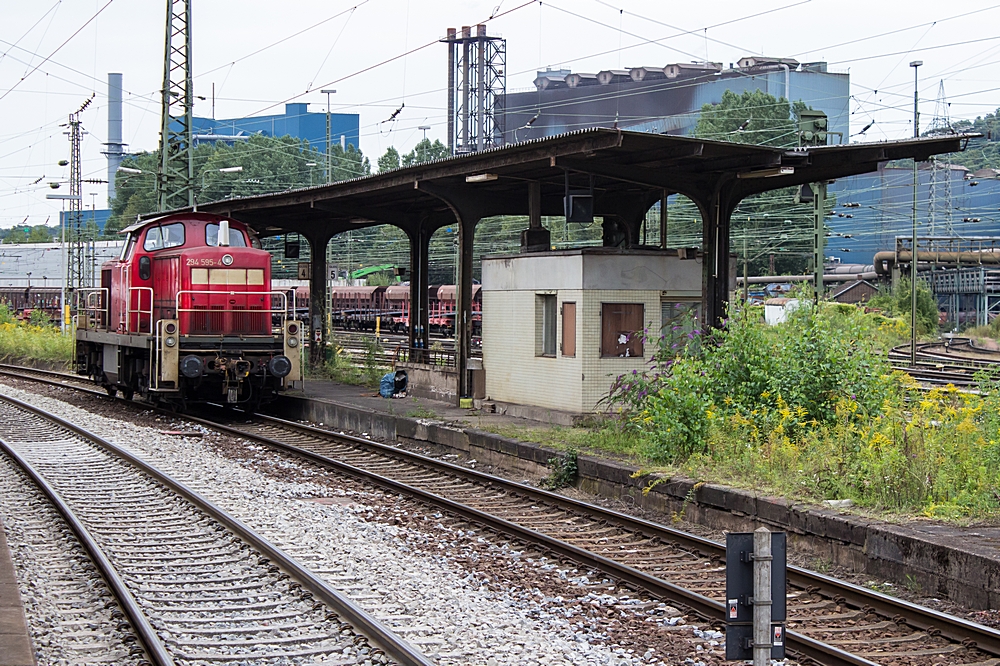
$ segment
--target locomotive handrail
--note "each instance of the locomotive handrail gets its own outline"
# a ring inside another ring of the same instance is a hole
[[[86,323],[88,328],[92,317],[95,325],[103,328],[106,324],[107,309],[106,305],[109,301],[109,289],[102,287],[79,288],[74,295],[77,314],[75,318],[78,323],[81,312],[87,319]]]
[[[131,331],[132,314],[137,314],[136,328],[136,332],[142,332],[143,322],[142,316],[147,314],[151,333],[152,332],[153,300],[153,289],[150,287],[136,287],[128,286],[128,297],[126,300],[126,321],[125,325],[126,331]],[[142,292],[149,292],[149,309],[142,308]],[[133,293],[138,293],[137,308],[132,309],[132,299]]]

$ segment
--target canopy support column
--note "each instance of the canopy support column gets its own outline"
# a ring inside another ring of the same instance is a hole
[[[318,236],[306,235],[310,245],[310,281],[309,336],[310,346],[309,363],[314,368],[320,368],[326,363],[326,348],[329,336],[327,312],[329,305],[326,298],[327,290],[327,276],[328,272],[326,251],[331,235],[327,233]]]
[[[418,223],[408,233],[410,244],[410,282],[409,337],[410,359],[413,362],[425,362],[424,356],[428,347],[429,311],[429,246],[431,231],[422,223]]]

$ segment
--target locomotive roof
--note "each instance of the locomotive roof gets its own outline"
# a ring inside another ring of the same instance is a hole
[[[216,221],[224,219],[230,219],[230,221],[236,221],[221,215],[209,213],[197,212],[186,212],[161,214],[151,218],[141,219],[122,229],[119,233],[122,234],[136,231],[150,225],[161,223],[165,220],[174,219],[178,221],[188,220],[205,221]]]

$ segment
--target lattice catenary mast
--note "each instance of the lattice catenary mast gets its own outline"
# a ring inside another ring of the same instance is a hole
[[[193,127],[193,95],[191,33],[191,0],[167,0],[166,34],[162,96],[160,156],[156,185],[157,206],[160,211],[193,205],[195,201],[192,131]]]
[[[93,94],[76,112],[70,114],[67,125],[71,146],[70,169],[70,187],[69,208],[66,219],[67,282],[66,287],[71,291],[93,285],[93,271],[94,239],[85,226],[82,213],[82,192],[81,141],[83,132],[80,115],[94,100]]]
[[[446,39],[442,40],[448,45],[448,146],[452,154],[475,152],[503,143],[504,120],[503,114],[497,112],[498,101],[505,97],[506,75],[506,50],[504,38],[486,36],[486,25],[476,25],[476,36],[468,26],[463,27],[460,36],[454,28],[448,28]]]
[[[929,237],[942,232],[941,228],[943,224],[945,236],[954,236],[952,196],[952,171],[948,155],[934,156],[931,160],[931,166],[929,188]],[[930,135],[953,134],[943,80],[941,80],[935,107],[935,114],[926,133]]]

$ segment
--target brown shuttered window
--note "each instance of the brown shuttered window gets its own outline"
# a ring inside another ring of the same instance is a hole
[[[602,357],[643,357],[642,339],[644,315],[644,305],[631,303],[602,303],[602,317],[601,322],[602,328],[601,351]]]
[[[564,302],[562,305],[562,355],[568,357],[575,357],[576,353],[576,302]]]

